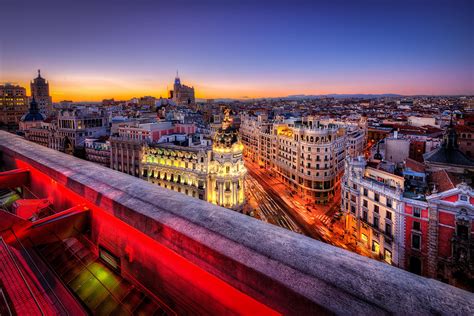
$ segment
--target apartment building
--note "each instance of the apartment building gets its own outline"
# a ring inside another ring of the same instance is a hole
[[[342,209],[345,213],[345,229],[349,237],[361,243],[373,253],[374,257],[384,260],[390,264],[399,262],[400,243],[402,230],[400,218],[403,211],[403,202],[404,178],[385,171],[368,167],[364,158],[360,156],[356,158],[347,157],[345,161],[345,170],[341,186],[341,201]]]
[[[346,125],[339,123],[326,122],[312,116],[286,120],[280,117],[270,121],[265,115],[255,116],[243,115],[240,131],[245,150],[245,156],[250,160],[274,172],[290,188],[309,201],[313,201],[317,203],[326,203],[332,200],[336,192],[340,178],[344,169],[344,159],[346,155],[358,155],[362,153],[365,146],[365,129],[352,125]]]
[[[0,124],[8,126],[9,128],[13,128],[18,127],[21,118],[24,114],[28,112],[28,98],[26,95],[26,88],[16,85],[8,84],[0,85]]]
[[[427,178],[423,168],[417,168],[423,164],[408,160],[403,176],[398,175],[368,166],[364,158],[360,157],[354,158],[347,157],[345,164],[345,173],[341,184],[342,192],[341,207],[344,213],[346,238],[362,245],[372,257],[415,273],[434,278],[457,286],[469,288],[469,284],[474,278],[474,189],[445,170],[433,171]],[[412,162],[418,166],[409,166]]]

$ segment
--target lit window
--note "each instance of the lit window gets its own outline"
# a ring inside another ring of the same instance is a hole
[[[385,262],[389,263],[390,265],[392,262],[392,255],[391,251],[390,251],[386,249],[384,251],[384,258]]]

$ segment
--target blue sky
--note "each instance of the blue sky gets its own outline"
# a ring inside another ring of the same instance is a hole
[[[177,67],[184,83],[195,86],[199,97],[244,97],[281,96],[289,94],[352,93],[449,94],[474,94],[474,1],[382,1],[200,1],[47,1],[3,0],[0,21],[3,33],[0,43],[0,81],[11,81],[26,85],[39,67],[50,82],[54,99],[97,100],[110,97],[123,98],[142,95],[165,95],[166,86],[171,86]]]

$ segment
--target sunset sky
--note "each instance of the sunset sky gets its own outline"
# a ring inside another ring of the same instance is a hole
[[[194,86],[198,98],[274,97],[295,94],[361,93],[436,94],[474,94],[474,1],[449,0],[375,1],[237,1],[177,1],[94,1],[2,0],[0,12],[0,82],[14,82],[29,87],[28,81],[34,78],[38,67],[49,81],[53,100],[96,101],[106,98],[125,99],[142,95],[167,96],[166,87],[171,88],[177,68],[183,83]]]

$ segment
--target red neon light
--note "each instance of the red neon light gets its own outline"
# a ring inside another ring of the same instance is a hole
[[[153,268],[159,280],[163,276],[165,283],[169,282],[170,290],[174,295],[189,296],[196,295],[204,300],[203,305],[207,302],[220,306],[219,310],[226,310],[239,315],[279,315],[281,314],[242,292],[196,265],[175,252],[159,243],[147,235],[131,226],[62,185],[67,183],[67,177],[61,174],[57,182],[23,161],[16,160],[17,166],[30,168],[33,182],[38,182],[40,186],[45,188],[49,199],[55,204],[84,205],[91,210],[93,226],[98,225],[93,230],[98,232],[98,239],[114,240],[117,247],[121,247],[121,252],[127,254],[128,262],[138,261],[148,268]],[[172,276],[182,285],[187,286],[179,289],[173,288],[173,280],[167,279]],[[166,276],[159,275],[162,271],[166,271]],[[169,290],[164,283],[164,290]],[[206,312],[212,313],[212,309]],[[192,302],[192,298],[187,301]]]
[[[0,172],[0,189],[7,189],[16,188],[27,184],[29,180],[29,170],[27,169],[16,169],[14,170],[7,171],[3,172]]]

